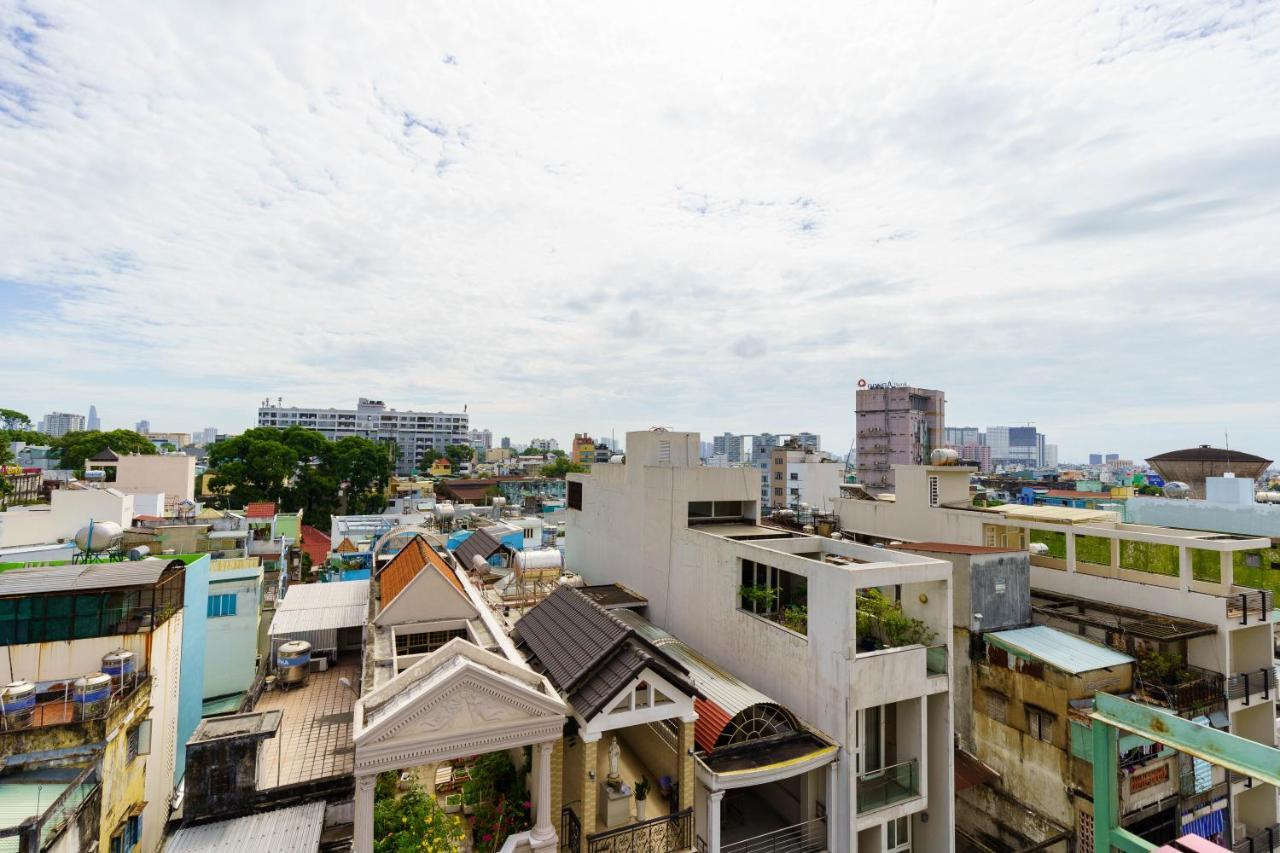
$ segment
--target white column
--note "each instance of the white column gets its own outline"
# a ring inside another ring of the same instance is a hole
[[[708,826],[707,831],[708,853],[720,853],[721,839],[721,802],[724,795],[724,790],[709,791],[708,798]]]
[[[354,805],[354,826],[353,849],[354,853],[373,853],[373,830],[375,789],[376,775],[361,775],[356,777]]]
[[[535,845],[554,838],[555,831],[551,821],[550,808],[552,796],[551,791],[551,761],[553,742],[545,742],[537,745],[537,750],[534,754],[534,768],[537,776],[536,809],[536,822],[530,836]]]
[[[838,761],[834,761],[827,766],[826,792],[825,796],[826,808],[826,823],[827,849],[828,853],[835,853],[837,848],[838,810],[838,777],[839,765]]]

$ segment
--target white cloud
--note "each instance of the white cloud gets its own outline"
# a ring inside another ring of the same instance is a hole
[[[854,4],[802,13],[772,4],[675,4],[604,10],[596,6],[147,4],[35,3],[0,5],[0,305],[10,357],[0,364],[0,402],[37,412],[97,405],[110,425],[146,417],[167,428],[244,427],[264,394],[306,404],[345,404],[366,393],[398,406],[469,407],[476,423],[516,437],[666,425],[706,431],[814,430],[832,450],[848,446],[856,379],[894,378],[947,389],[952,423],[1038,423],[1070,458],[1095,449],[1139,455],[1215,439],[1219,419],[1240,448],[1276,455],[1263,379],[1278,356],[1275,233],[1280,233],[1278,16],[1265,4]]]

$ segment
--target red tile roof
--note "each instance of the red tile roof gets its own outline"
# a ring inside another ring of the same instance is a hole
[[[453,571],[420,534],[410,540],[381,571],[378,576],[380,588],[382,606],[386,607],[395,599],[426,566],[430,565],[456,589],[466,599],[465,590]]]
[[[694,704],[698,716],[695,726],[695,741],[700,748],[709,754],[714,750],[720,736],[733,718],[726,711],[713,701],[695,697]]]
[[[309,525],[302,525],[301,546],[304,552],[309,555],[313,566],[319,566],[326,562],[331,548],[331,538],[319,530]]]
[[[273,502],[254,502],[248,504],[245,510],[245,518],[273,518],[276,513],[276,504]]]

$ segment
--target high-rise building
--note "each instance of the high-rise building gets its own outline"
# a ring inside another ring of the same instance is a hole
[[[1120,457],[1118,453],[1109,453],[1105,455],[1105,464],[1114,464],[1120,462]]]
[[[468,434],[468,444],[477,452],[490,449],[492,446],[492,434],[491,430],[486,429],[484,430],[470,430]]]
[[[501,439],[500,445],[502,449],[511,449],[512,444],[510,436],[503,436]]]
[[[274,406],[267,398],[258,409],[258,426],[282,428],[296,426],[316,431],[331,439],[358,436],[385,443],[394,442],[397,450],[396,472],[399,476],[411,474],[425,456],[426,465],[448,445],[467,445],[469,435],[469,416],[465,413],[414,411],[400,411],[388,408],[382,401],[360,398],[355,409],[283,407],[279,399]]]
[[[744,441],[747,437],[726,432],[713,438],[712,456],[723,455],[728,464],[737,464],[744,461]]]
[[[969,443],[955,448],[962,460],[977,463],[981,473],[990,473],[993,469],[991,457],[991,448],[985,444]]]
[[[140,434],[146,434],[151,432],[150,422],[146,419],[142,419],[137,422],[134,430]]]
[[[1044,444],[1044,450],[1042,463],[1042,467],[1049,468],[1056,468],[1058,464],[1058,445],[1054,444]]]
[[[559,449],[558,442],[552,438],[545,439],[541,438],[534,438],[529,443],[525,449],[542,453],[549,453]]]
[[[957,449],[965,445],[981,445],[981,431],[976,427],[944,427],[944,440],[946,445]]]
[[[87,429],[90,431],[99,431],[101,428],[101,423],[95,405],[91,404],[89,410],[87,422]]]
[[[1088,465],[1099,465],[1103,464],[1103,455],[1100,453],[1090,453],[1088,457]]]
[[[588,433],[575,434],[571,449],[571,461],[580,464],[592,464],[595,460],[595,443]]]
[[[85,431],[86,419],[84,415],[71,413],[53,412],[44,416],[41,422],[40,431],[52,437],[59,437],[72,432]]]
[[[809,432],[800,432],[791,437],[799,443],[800,447],[808,449],[815,452],[821,450],[820,443],[820,436]]]
[[[934,448],[942,446],[944,441],[945,392],[893,383],[881,383],[857,390],[857,478],[869,491],[876,493],[894,490],[893,464],[925,464]]]

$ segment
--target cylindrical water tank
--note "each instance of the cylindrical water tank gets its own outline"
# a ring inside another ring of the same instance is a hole
[[[101,662],[102,672],[110,677],[113,691],[118,691],[133,685],[136,668],[136,660],[134,652],[121,648],[104,655]]]
[[[1176,499],[1186,499],[1191,493],[1191,488],[1187,483],[1178,481],[1171,481],[1164,485],[1162,490],[1165,497]]]
[[[453,503],[440,503],[435,506],[434,512],[437,518],[443,520],[453,519],[455,512]]]
[[[504,507],[507,503],[507,498],[500,496],[496,496],[492,498],[491,505],[495,507]]]
[[[283,643],[277,650],[276,657],[278,680],[282,687],[288,687],[304,684],[307,677],[311,654],[311,644],[305,641],[295,640]]]
[[[31,724],[36,703],[36,687],[31,681],[19,680],[10,683],[0,690],[0,721],[2,730],[25,729]]]
[[[128,559],[132,561],[140,560],[144,559],[150,555],[150,548],[145,545],[140,545],[132,548],[127,552]]]
[[[75,543],[82,552],[91,553],[113,550],[119,546],[123,535],[123,531],[119,524],[108,521],[98,521],[81,528],[75,535]]]
[[[1261,491],[1256,493],[1255,498],[1257,502],[1266,503],[1280,503],[1280,492],[1274,491]]]
[[[561,568],[563,564],[563,555],[559,550],[551,548],[515,552],[515,566],[521,570]]]
[[[958,464],[959,458],[958,452],[951,448],[937,448],[932,451],[930,455],[931,464],[937,466],[949,466]]]
[[[108,707],[112,684],[110,676],[100,672],[95,672],[76,679],[73,686],[73,700],[76,710],[76,718],[80,720],[96,719],[105,715]]]

